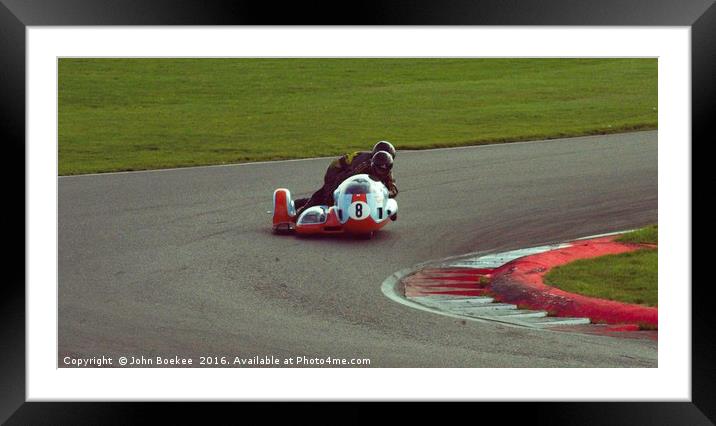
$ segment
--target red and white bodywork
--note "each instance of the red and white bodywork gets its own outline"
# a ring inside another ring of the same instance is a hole
[[[307,209],[297,218],[289,190],[284,188],[277,189],[274,193],[273,228],[277,232],[294,230],[300,234],[327,234],[346,233],[370,235],[384,226],[390,221],[397,219],[397,202],[393,199],[389,198],[387,189],[383,183],[372,179],[367,174],[359,174],[346,179],[333,193],[334,206],[314,206]]]

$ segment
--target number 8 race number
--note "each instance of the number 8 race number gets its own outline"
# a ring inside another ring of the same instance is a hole
[[[359,220],[364,219],[370,215],[370,210],[368,204],[361,201],[357,201],[352,203],[349,209],[349,215],[352,219]]]

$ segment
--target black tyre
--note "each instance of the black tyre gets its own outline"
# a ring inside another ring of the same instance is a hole
[[[280,224],[274,227],[273,228],[273,233],[279,235],[286,235],[291,233],[292,231],[291,226],[288,224]]]

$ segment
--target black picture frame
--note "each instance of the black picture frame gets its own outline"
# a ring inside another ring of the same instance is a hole
[[[7,211],[6,231],[8,251],[5,283],[1,303],[0,344],[2,352],[0,363],[0,420],[9,424],[126,423],[144,419],[148,410],[160,409],[168,417],[182,418],[196,406],[175,404],[25,402],[25,267],[25,233],[18,223],[25,223],[25,88],[26,26],[146,25],[499,25],[620,26],[687,26],[691,28],[692,70],[692,141],[707,143],[709,123],[714,118],[716,37],[716,7],[711,0],[670,1],[662,0],[574,0],[508,1],[504,0],[439,2],[427,1],[356,2],[348,6],[340,2],[297,2],[277,7],[269,2],[185,0],[181,2],[159,1],[84,0],[0,0],[0,88],[2,107],[0,126],[9,160],[2,172],[10,196]],[[637,402],[521,403],[528,406],[509,407],[515,403],[489,403],[488,411],[513,412],[512,420],[542,418],[554,424],[712,424],[716,416],[713,320],[705,286],[692,286],[692,399],[688,402]],[[210,410],[216,415],[218,406]]]

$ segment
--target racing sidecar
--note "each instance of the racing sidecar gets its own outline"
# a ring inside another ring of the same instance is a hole
[[[335,234],[346,233],[370,236],[389,222],[397,219],[398,206],[396,201],[388,197],[388,190],[383,183],[372,179],[366,174],[357,174],[343,181],[333,193],[334,206],[315,206],[305,209],[300,216],[296,218],[296,210],[289,190],[284,188],[275,189],[273,196],[273,230],[277,233],[290,232],[294,231],[299,234]]]

